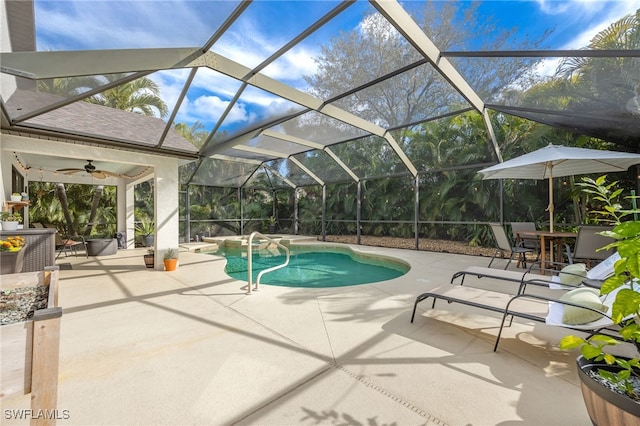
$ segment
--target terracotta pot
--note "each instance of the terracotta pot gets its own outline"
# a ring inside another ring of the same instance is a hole
[[[174,271],[177,269],[177,265],[178,259],[164,259],[163,262],[164,262],[164,266],[166,271]]]
[[[611,366],[601,363],[590,361],[579,355],[577,361],[579,378],[580,378],[583,397],[590,419],[594,425],[625,425],[640,424],[640,403],[639,403],[624,395],[612,391],[589,376],[587,372],[591,370],[606,369],[616,369],[616,366]]]

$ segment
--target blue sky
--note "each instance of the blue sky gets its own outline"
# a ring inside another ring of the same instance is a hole
[[[238,3],[230,1],[159,1],[147,0],[127,1],[65,0],[47,1],[35,0],[37,46],[38,50],[70,50],[167,47],[200,47]],[[559,49],[575,49],[585,46],[593,36],[614,21],[640,8],[640,0],[599,1],[593,0],[549,1],[510,1],[495,0],[484,2],[480,8],[480,17],[493,16],[499,26],[518,28],[517,38],[537,37],[546,29],[554,30],[544,47]],[[245,12],[242,17],[214,47],[214,51],[250,67],[255,66],[314,21],[337,5],[336,1],[320,0],[308,1],[255,1]],[[367,1],[360,1],[266,70],[265,74],[301,89],[306,88],[300,76],[314,73],[315,64],[311,58],[319,56],[319,46],[340,31],[351,31],[361,24],[363,12],[372,9]],[[209,129],[229,102],[237,86],[223,76],[210,72],[197,76],[195,89],[189,95],[177,118],[181,122],[203,121]],[[277,111],[287,106],[268,94],[255,90],[244,96],[229,118],[238,124],[260,119],[261,111]],[[163,96],[170,107],[175,103],[187,73],[180,70],[153,74],[153,79],[160,84]],[[549,72],[555,68],[555,61],[549,61],[541,72]],[[403,2],[407,8],[420,7],[422,1]]]

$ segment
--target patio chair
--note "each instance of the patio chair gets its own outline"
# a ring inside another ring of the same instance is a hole
[[[536,260],[538,260],[540,255],[540,243],[539,239],[535,236],[520,236],[519,233],[522,232],[533,232],[538,231],[534,222],[510,222],[511,229],[514,241],[517,243],[521,243],[523,247],[532,249],[536,254]]]
[[[575,244],[573,248],[568,244],[565,243],[565,252],[567,257],[568,263],[574,263],[576,260],[585,262],[589,267],[593,261],[599,262],[612,255],[615,249],[603,250],[597,250],[613,242],[613,238],[600,235],[601,231],[611,231],[611,227],[604,226],[582,225],[579,229]]]
[[[83,237],[79,237],[80,240],[76,240],[66,237],[63,238],[57,230],[56,226],[49,224],[47,224],[43,227],[56,229],[56,231],[54,235],[55,239],[56,261],[62,253],[65,253],[65,258],[70,253],[76,256],[78,255],[78,248],[83,247],[85,252],[85,256],[88,258],[87,244]]]
[[[510,253],[509,261],[507,263],[504,269],[506,270],[515,256],[518,256],[518,267],[521,263],[526,268],[526,254],[534,251],[517,244],[512,244],[509,240],[503,226],[497,223],[491,223],[490,225],[497,247],[496,252],[489,263],[488,267],[490,267],[495,259],[500,253],[503,259],[506,252]]]
[[[67,238],[63,238],[57,233],[55,233],[55,248],[57,253],[56,258],[57,260],[64,251],[66,257],[70,253],[76,256],[78,255],[78,248],[84,248],[86,258],[88,258],[87,244],[83,237],[79,237],[82,239],[79,241]]]

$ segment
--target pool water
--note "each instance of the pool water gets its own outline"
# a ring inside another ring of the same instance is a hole
[[[293,247],[290,251],[290,262],[287,267],[264,274],[261,278],[261,284],[291,287],[318,288],[347,286],[371,283],[389,280],[404,275],[410,268],[404,264],[390,260],[369,258],[359,258],[356,254],[332,251],[296,251]],[[244,281],[248,281],[247,250],[225,248],[215,253],[226,257],[228,261],[224,271],[233,278]],[[284,263],[286,259],[284,253],[276,254],[271,251],[260,250],[253,253],[253,281],[255,282],[260,271]]]

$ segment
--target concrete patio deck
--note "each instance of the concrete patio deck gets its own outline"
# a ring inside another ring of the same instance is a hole
[[[224,258],[181,250],[179,270],[168,272],[145,269],[142,249],[119,251],[116,255],[91,258],[64,256],[57,261],[73,268],[61,270],[60,300],[63,307],[58,407],[69,415],[57,425],[370,425],[590,425],[583,403],[574,364],[576,353],[560,351],[556,344],[567,331],[519,319],[507,330],[497,354],[492,351],[499,320],[495,313],[440,301],[432,311],[430,301],[422,302],[415,323],[409,323],[414,297],[432,287],[449,282],[452,273],[469,265],[487,266],[488,258],[438,253],[353,246],[356,250],[399,257],[412,265],[410,272],[401,278],[374,284],[325,289],[304,289],[264,286],[253,295],[245,295],[246,285],[223,274]],[[7,410],[30,408],[29,395],[6,397],[1,401],[4,425],[29,424],[25,421],[7,417]],[[473,286],[508,286],[512,284],[473,279]]]

